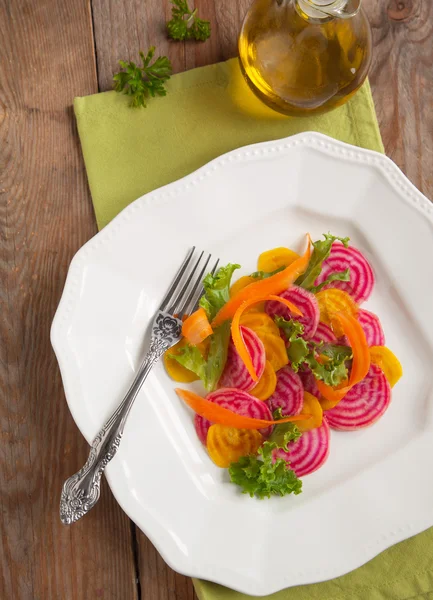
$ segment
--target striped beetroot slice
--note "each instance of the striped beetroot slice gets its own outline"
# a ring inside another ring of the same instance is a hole
[[[318,343],[322,342],[325,343],[331,343],[336,341],[336,337],[333,332],[331,328],[327,325],[325,323],[319,322],[315,333],[313,337],[311,338],[313,342]]]
[[[292,317],[300,322],[304,327],[304,336],[311,337],[315,334],[319,321],[320,314],[318,304],[315,295],[301,287],[296,286],[292,286],[278,295],[291,302],[303,313],[302,317],[292,314],[289,309],[279,302],[275,301],[267,301],[265,309],[268,315],[273,318],[277,315],[283,317],[287,320]]]
[[[358,319],[365,333],[368,346],[381,346],[385,345],[385,336],[378,316],[371,312],[366,310],[360,309],[358,315]]]
[[[231,388],[236,388],[245,391],[251,390],[257,383],[252,378],[237,351],[232,340],[229,344],[227,360],[223,373],[218,383],[218,387]],[[241,326],[241,333],[247,349],[258,377],[259,379],[263,373],[265,368],[266,358],[265,349],[263,344],[256,334],[249,328]]]
[[[240,415],[252,418],[267,420],[272,420],[272,415],[266,403],[257,399],[246,392],[235,388],[221,388],[209,394],[206,398],[222,407],[232,411]],[[203,417],[196,415],[194,422],[197,435],[202,443],[206,444],[208,430],[212,423]],[[258,430],[264,437],[268,437],[272,431],[273,426]]]
[[[360,251],[351,246],[345,249],[344,245],[338,242],[333,243],[329,257],[322,263],[322,271],[316,280],[314,285],[316,286],[324,282],[327,277],[332,273],[345,271],[346,269],[350,270],[350,282],[335,281],[324,287],[324,289],[332,287],[340,289],[348,293],[359,304],[367,300],[371,295],[375,281],[374,274],[372,268],[367,260]]]
[[[310,368],[306,368],[303,370],[297,371],[303,385],[304,391],[308,392],[318,398],[320,397],[320,393],[317,384],[316,380]]]
[[[325,412],[326,417],[331,428],[339,430],[344,430],[348,431],[355,430],[370,426],[378,420],[384,413],[387,409],[391,401],[391,388],[382,370],[374,364],[371,364],[369,371],[364,379],[353,387],[337,405],[336,407]]]
[[[323,417],[322,425],[320,427],[304,432],[300,438],[295,442],[288,443],[289,452],[279,449],[274,451],[274,458],[281,458],[290,463],[290,468],[293,469],[298,477],[302,477],[315,471],[325,463],[329,455],[330,429],[326,417]]]
[[[285,366],[277,372],[277,384],[274,394],[266,401],[272,414],[280,407],[283,416],[289,416],[299,414],[303,405],[303,398],[304,388],[301,380],[298,374],[293,371],[290,366]]]

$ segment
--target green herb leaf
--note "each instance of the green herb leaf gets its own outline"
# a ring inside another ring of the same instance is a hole
[[[271,272],[259,271],[253,272],[250,276],[257,279],[265,279],[270,277],[284,270],[286,268],[283,266]]]
[[[224,267],[219,268],[214,276],[210,273],[203,279],[203,285],[205,292],[199,302],[199,306],[205,310],[209,321],[212,321],[218,312],[226,303],[230,297],[230,286],[233,273],[241,265],[229,263]],[[230,338],[230,322],[228,321],[216,328],[210,338],[210,343],[209,350],[204,377],[201,377],[205,387],[208,391],[213,391],[216,387],[225,366]]]
[[[173,5],[172,10],[172,19],[167,22],[167,33],[170,38],[177,41],[189,40],[193,39],[197,41],[204,41],[210,37],[211,29],[209,21],[201,19],[197,16],[197,9],[192,10],[189,8],[187,0],[171,0]]]
[[[324,281],[317,286],[310,287],[310,291],[313,293],[317,293],[326,286],[334,281],[343,281],[347,282],[350,281],[350,269],[343,270],[345,271],[331,273]]]
[[[113,76],[114,89],[118,92],[131,96],[130,106],[134,107],[146,107],[146,102],[149,97],[162,96],[166,96],[166,90],[163,84],[170,78],[172,71],[172,65],[167,57],[161,55],[151,64],[155,51],[155,47],[151,46],[146,56],[143,52],[139,52],[143,67],[138,66],[133,62],[118,61],[123,70]]]
[[[279,328],[282,329],[289,343],[287,347],[287,352],[289,360],[291,364],[291,368],[296,372],[298,371],[300,366],[305,362],[308,356],[312,352],[312,348],[306,340],[302,337],[304,333],[304,325],[293,319],[287,320],[280,316],[276,316],[275,321]]]
[[[203,380],[205,387],[208,391],[213,391],[216,387],[224,369],[227,359],[228,347],[230,339],[230,322],[226,321],[214,330],[214,332],[210,338],[210,343],[208,356],[206,364],[205,373]]]
[[[320,274],[322,269],[322,264],[329,256],[333,242],[338,240],[347,248],[349,241],[349,237],[343,238],[334,236],[329,233],[322,236],[326,239],[313,242],[313,246],[314,248],[306,271],[296,280],[295,284],[304,288],[309,289],[314,286],[314,282]]]
[[[240,486],[243,493],[247,493],[252,497],[256,496],[261,499],[266,497],[269,498],[273,495],[282,496],[293,493],[297,495],[302,492],[302,481],[298,479],[295,473],[284,460],[278,458],[273,463],[272,452],[278,445],[274,442],[267,441],[259,450],[259,456],[249,455],[230,465],[229,470],[229,474],[232,482]]]

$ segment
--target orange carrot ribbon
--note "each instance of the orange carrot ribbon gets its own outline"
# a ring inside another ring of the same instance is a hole
[[[182,329],[182,334],[190,344],[197,345],[214,332],[208,320],[205,310],[201,307],[193,313],[183,322]]]
[[[270,277],[250,284],[243,288],[237,293],[222,307],[213,320],[211,324],[213,328],[232,318],[240,306],[246,301],[269,295],[277,295],[286,290],[296,280],[298,276],[304,272],[308,265],[311,254],[311,238],[307,234],[308,244],[305,253],[283,270]]]
[[[258,377],[243,338],[240,328],[240,319],[245,310],[254,304],[270,300],[276,301],[283,304],[293,313],[299,316],[302,316],[302,312],[291,302],[279,296],[271,294],[269,295],[264,295],[246,300],[239,306],[234,315],[231,326],[231,333],[234,344],[237,351],[253,380],[257,381]]]
[[[273,425],[291,422],[302,421],[311,418],[311,415],[301,414],[284,418],[277,421],[273,420],[266,420],[243,416],[233,412],[190,391],[176,388],[176,393],[194,412],[214,423],[215,423],[238,429],[261,429]]]

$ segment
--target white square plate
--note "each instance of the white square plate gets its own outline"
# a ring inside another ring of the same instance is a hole
[[[311,133],[243,148],[224,155],[189,176],[138,199],[77,253],[70,267],[64,293],[52,326],[52,342],[59,362],[69,407],[77,424],[89,443],[126,392],[145,348],[146,329],[183,256],[192,244],[219,257],[222,263],[237,262],[244,266],[240,275],[254,271],[258,253],[276,246],[298,247],[307,230],[315,240],[328,231],[351,238],[352,243],[368,256],[378,280],[367,307],[380,315],[389,346],[401,360],[405,375],[393,391],[393,402],[384,417],[371,428],[353,433],[332,432],[330,456],[323,468],[305,478],[302,495],[261,501],[244,496],[228,479],[227,471],[214,466],[195,434],[191,412],[179,401],[161,363],[153,369],[132,409],[119,451],[105,473],[120,506],[150,538],[170,566],[183,574],[211,580],[253,595],[269,594],[285,587],[333,578],[360,566],[389,546],[433,525],[433,398],[432,394],[433,334],[433,206],[410,183],[390,160],[379,154],[343,144],[319,134]]]

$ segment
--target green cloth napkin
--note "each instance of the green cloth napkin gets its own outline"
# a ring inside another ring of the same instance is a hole
[[[172,77],[167,84],[167,96],[150,99],[147,108],[131,109],[125,96],[112,91],[75,99],[74,106],[87,173],[98,225],[100,229],[130,203],[145,193],[181,178],[226,152],[248,144],[282,138],[305,131],[318,131],[351,144],[383,152],[383,149],[368,81],[347,104],[330,113],[321,116],[300,118],[288,118],[269,109],[251,92],[242,75],[237,60],[233,59],[226,62],[195,69]]]
[[[282,138],[303,131],[318,131],[351,144],[384,152],[368,81],[347,104],[325,115],[305,118],[287,118],[267,108],[251,92],[241,74],[236,59],[173,76],[167,85],[168,93],[166,97],[151,99],[146,109],[131,109],[126,96],[111,92],[75,99],[74,106],[98,227],[102,228],[127,205],[145,193],[183,177],[223,153],[251,143]],[[433,528],[395,546],[352,573],[327,582],[287,589],[266,598],[276,600],[404,600],[419,598],[433,598]],[[213,583],[193,580],[200,600],[245,600],[246,596]]]

